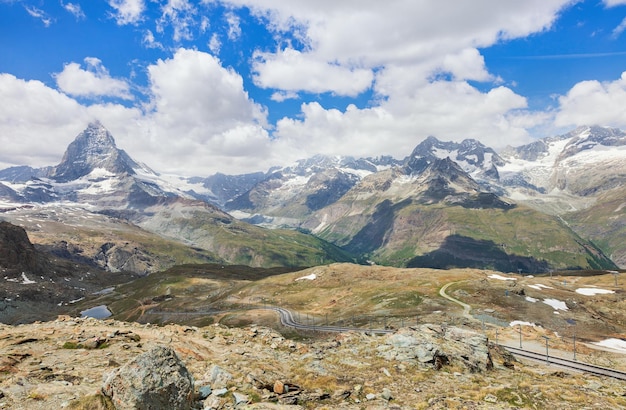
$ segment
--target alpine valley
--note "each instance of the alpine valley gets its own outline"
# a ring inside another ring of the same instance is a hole
[[[476,268],[529,274],[561,270],[617,269],[626,265],[626,134],[620,130],[595,126],[581,127],[563,135],[546,138],[525,146],[511,147],[499,153],[475,140],[444,142],[428,136],[404,160],[389,157],[363,158],[315,156],[285,167],[243,175],[216,174],[208,177],[184,177],[161,175],[117,148],[113,137],[100,122],[92,123],[74,139],[58,165],[42,168],[22,166],[0,170],[0,221],[0,238],[4,238],[18,226],[29,235],[24,244],[38,260],[15,263],[15,254],[0,255],[4,280],[21,283],[36,277],[55,284],[63,268],[50,268],[55,260],[71,261],[83,273],[91,270],[111,275],[111,283],[120,283],[119,272],[128,272],[128,278],[162,271],[175,265],[206,263],[246,265],[252,267],[305,267],[340,262],[372,263],[399,267]],[[58,292],[54,304],[81,295]],[[68,290],[81,288],[68,278]]]

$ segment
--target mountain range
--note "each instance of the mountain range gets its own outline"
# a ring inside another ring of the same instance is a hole
[[[244,264],[254,266],[310,266],[337,261],[358,261],[410,267],[477,267],[531,273],[559,269],[612,269],[626,265],[625,224],[626,134],[620,130],[595,126],[581,127],[563,135],[546,138],[522,147],[510,147],[499,153],[475,140],[445,143],[430,136],[418,144],[410,155],[400,160],[385,156],[369,158],[315,156],[292,165],[244,175],[216,175],[190,178],[160,175],[116,147],[113,136],[97,121],[76,137],[58,165],[44,168],[14,167],[0,171],[0,212],[3,219],[24,227],[38,247],[107,269],[149,273],[179,263],[211,262]]]

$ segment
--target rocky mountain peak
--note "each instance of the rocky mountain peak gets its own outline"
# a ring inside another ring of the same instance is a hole
[[[432,136],[429,136],[419,144],[415,148],[411,154],[405,161],[405,167],[411,174],[418,174],[424,171],[434,160],[449,158],[457,163],[466,172],[472,175],[479,174],[494,179],[498,179],[497,166],[503,165],[505,161],[492,149],[487,147],[477,140],[471,139],[466,139],[459,143],[453,142],[443,142]]]
[[[50,177],[60,182],[71,181],[87,175],[98,167],[115,174],[135,174],[134,169],[140,166],[123,151],[117,148],[113,137],[110,133],[98,120],[89,124],[87,128],[77,136],[67,149],[60,164],[51,170]]]

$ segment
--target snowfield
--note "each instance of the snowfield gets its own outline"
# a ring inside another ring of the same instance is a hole
[[[557,300],[558,299],[553,299],[547,298],[549,299],[544,299],[543,302],[544,303],[552,307],[553,309],[566,311],[569,309],[568,308],[565,302]]]
[[[526,285],[529,287],[537,290],[548,289],[555,289],[551,287],[546,285],[540,284],[535,284],[533,285]]]
[[[579,288],[575,290],[576,293],[581,294],[587,296],[594,296],[600,294],[612,294],[616,292],[609,290],[597,288]]]
[[[312,273],[312,274],[295,279],[295,281],[306,280],[313,280],[317,279],[317,275],[314,273]]]
[[[509,326],[514,327],[519,325],[526,326],[536,327],[538,326],[534,323],[523,321],[517,320],[509,323]]]
[[[493,274],[489,276],[489,278],[494,279],[507,281],[510,280],[517,280],[517,278],[509,277],[504,277],[500,275],[496,274]]]
[[[622,353],[626,354],[626,341],[621,339],[612,338],[601,341],[592,344],[596,345],[616,350],[620,351]]]

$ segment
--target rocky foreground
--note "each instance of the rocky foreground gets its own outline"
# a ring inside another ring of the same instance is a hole
[[[582,374],[571,374],[539,364],[521,363],[488,342],[484,335],[463,328],[427,325],[405,328],[384,336],[347,333],[294,341],[266,327],[230,328],[219,325],[201,328],[170,325],[162,327],[88,318],[59,317],[56,321],[14,326],[0,325],[0,408],[23,409],[203,408],[208,409],[246,408],[256,409],[343,408],[349,409],[408,408],[506,409],[511,408],[608,409],[626,408],[626,382]]]

